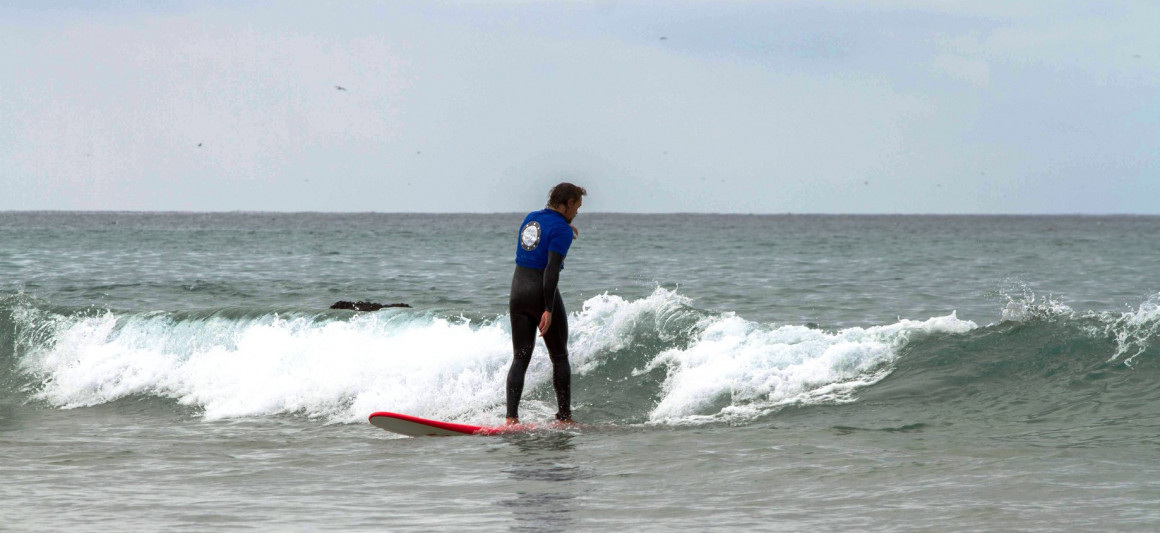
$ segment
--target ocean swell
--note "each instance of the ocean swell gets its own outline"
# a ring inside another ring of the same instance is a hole
[[[1106,394],[1115,398],[1154,394],[1140,389],[1155,365],[1160,316],[1155,298],[1126,313],[1076,313],[1055,302],[1024,302],[1021,310],[1009,305],[1001,323],[980,327],[953,314],[861,328],[832,329],[751,321],[730,312],[707,312],[676,291],[661,288],[635,301],[608,293],[590,298],[570,316],[575,411],[593,423],[682,425],[715,422],[743,423],[779,412],[788,406],[848,404],[865,398],[902,406],[913,399],[958,406],[946,415],[1022,413],[1028,417],[1062,400],[1078,402],[1097,391],[1084,383],[1128,383]],[[0,305],[4,339],[0,362],[5,393],[31,405],[68,409],[104,404],[132,397],[157,398],[188,406],[205,419],[294,415],[342,423],[360,423],[372,411],[387,410],[456,421],[490,423],[502,420],[504,387],[511,349],[507,315],[477,319],[406,308],[367,313],[221,309],[198,312],[120,313],[103,309],[63,310],[22,297],[8,297]],[[539,345],[529,369],[523,409],[530,419],[549,418],[554,410],[549,359]]]

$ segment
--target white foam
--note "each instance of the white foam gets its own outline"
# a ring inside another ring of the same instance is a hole
[[[317,321],[310,317],[269,316],[246,320],[212,319],[175,323],[165,316],[129,316],[121,319],[110,312],[101,316],[59,321],[55,342],[32,351],[22,360],[25,370],[45,377],[40,398],[63,408],[94,405],[138,394],[168,397],[202,408],[207,419],[298,413],[347,422],[361,420],[375,410],[393,410],[424,416],[455,419],[502,403],[503,384],[510,359],[510,337],[506,326],[432,317],[392,317],[373,313],[348,320]]]
[[[342,422],[358,422],[374,411],[387,410],[447,420],[498,423],[504,415],[504,387],[511,358],[510,326],[506,314],[486,324],[434,316],[387,312],[359,315],[348,320],[269,316],[248,319],[218,318],[176,320],[164,314],[63,317],[28,310],[19,317],[28,351],[22,359],[24,370],[43,379],[37,397],[59,407],[70,408],[100,404],[135,395],[166,397],[201,409],[207,419],[302,413]],[[586,301],[580,313],[571,313],[571,359],[575,373],[587,373],[602,361],[592,355],[608,354],[631,339],[636,327],[665,329],[667,317],[689,302],[674,292],[659,289],[649,297],[633,301],[605,294]],[[525,398],[520,407],[529,419],[550,417],[556,406],[528,399],[526,392],[550,382],[551,366],[542,343],[538,343],[525,380]]]
[[[1094,311],[1077,312],[1067,305],[1052,297],[1040,298],[1027,287],[1023,287],[1021,296],[1005,295],[1008,301],[1002,310],[1003,321],[1028,322],[1038,320],[1074,320],[1077,327],[1093,338],[1110,338],[1116,343],[1116,350],[1107,362],[1121,361],[1130,367],[1137,357],[1145,353],[1154,338],[1160,337],[1160,294],[1154,296],[1139,305],[1135,310],[1118,313],[1107,311],[1098,312]]]
[[[1037,296],[1028,286],[1022,285],[1018,289],[1020,294],[1012,294],[1012,291],[1002,291],[1001,294],[1007,299],[1007,303],[1001,310],[1001,317],[1002,321],[1023,322],[1045,319],[1057,318],[1071,318],[1075,316],[1075,310],[1051,296],[1045,297]]]
[[[1115,340],[1117,348],[1115,353],[1110,357],[1109,362],[1123,359],[1124,364],[1130,366],[1134,363],[1135,358],[1143,354],[1148,348],[1152,340],[1160,337],[1160,293],[1145,301],[1134,311],[1120,313],[1118,316],[1112,313],[1106,312],[1099,315],[1100,320],[1104,323],[1102,334],[1111,337]]]
[[[570,316],[570,358],[575,372],[585,373],[594,369],[605,361],[605,357],[617,351],[633,347],[629,344],[639,339],[640,333],[646,330],[653,332],[660,340],[671,340],[676,336],[689,334],[696,321],[695,311],[691,310],[691,300],[673,291],[658,287],[647,297],[631,301],[615,295],[605,294],[596,296],[585,301],[581,312]]]
[[[166,314],[63,316],[28,311],[17,315],[24,371],[39,378],[38,398],[63,408],[97,405],[136,395],[170,398],[200,409],[206,419],[302,414],[336,422],[362,422],[370,412],[385,410],[454,421],[496,423],[503,419],[505,382],[512,355],[507,315],[483,323],[410,312],[383,311],[343,319],[308,316],[178,319]],[[921,322],[902,320],[893,325],[828,332],[797,326],[774,326],[747,321],[730,313],[708,316],[676,292],[660,288],[637,301],[606,294],[587,299],[581,311],[570,313],[572,372],[586,375],[614,357],[636,357],[640,372],[663,367],[668,376],[650,420],[660,423],[686,423],[709,419],[754,416],[791,401],[842,400],[855,388],[879,380],[908,338],[918,332],[963,332],[976,326],[951,315]],[[551,364],[539,342],[526,378],[521,412],[529,419],[549,418],[556,406],[528,398],[527,391],[550,386]]]
[[[887,374],[901,347],[916,333],[961,333],[978,327],[972,322],[960,320],[953,314],[922,321],[903,320],[891,325],[866,328],[851,328],[832,333],[799,326],[771,326],[747,321],[735,316],[710,317],[702,321],[698,337],[686,348],[666,350],[654,360],[649,369],[662,365],[667,367],[668,377],[664,385],[664,396],[650,415],[650,421],[656,423],[677,423],[698,422],[708,419],[732,419],[753,417],[789,403],[819,401],[849,401],[852,390],[876,382]]]

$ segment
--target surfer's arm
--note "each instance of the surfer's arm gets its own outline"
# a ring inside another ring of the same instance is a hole
[[[543,287],[544,309],[548,312],[554,311],[555,295],[557,289],[561,268],[564,256],[554,251],[549,251],[547,265],[544,271],[543,280]]]
[[[555,298],[561,267],[564,258],[560,253],[549,251],[548,258],[548,262],[544,272],[543,279],[544,310],[539,325],[539,329],[542,336],[547,331],[551,323],[551,315],[554,309]]]

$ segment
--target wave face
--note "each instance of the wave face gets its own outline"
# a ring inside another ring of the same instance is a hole
[[[1155,297],[1133,310],[1121,312],[1077,312],[1053,300],[1037,302],[1032,298],[1012,301],[1003,311],[1004,321],[960,336],[928,339],[907,347],[892,374],[863,396],[867,401],[888,401],[896,411],[937,411],[939,419],[952,422],[965,419],[987,423],[1006,421],[1039,423],[1056,421],[1092,428],[1143,422],[1155,425],[1155,412],[1160,406],[1160,393],[1154,385],[1160,378],[1160,308]]]
[[[1123,313],[1078,313],[1057,302],[1011,299],[1000,323],[984,326],[949,315],[862,328],[826,329],[748,321],[733,313],[704,311],[676,291],[660,288],[636,301],[606,294],[590,298],[570,316],[574,409],[595,423],[680,425],[719,422],[743,424],[796,407],[871,403],[900,413],[942,409],[941,418],[1104,416],[1109,408],[1145,412],[1160,403],[1155,387],[1160,314],[1157,298]],[[299,415],[340,423],[361,422],[372,411],[387,410],[456,421],[497,422],[503,417],[503,390],[511,352],[507,315],[468,318],[400,308],[365,314],[226,309],[192,312],[119,313],[92,309],[57,309],[19,294],[0,300],[2,387],[8,401],[65,409],[129,401],[177,402],[205,419]],[[548,357],[539,345],[529,372],[524,407],[530,418],[548,418],[554,410]]]

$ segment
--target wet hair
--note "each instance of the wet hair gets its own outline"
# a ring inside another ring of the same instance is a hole
[[[586,196],[587,192],[584,188],[567,182],[563,182],[555,186],[550,190],[549,195],[548,206],[567,206],[570,201],[575,200],[580,200],[581,196]]]

